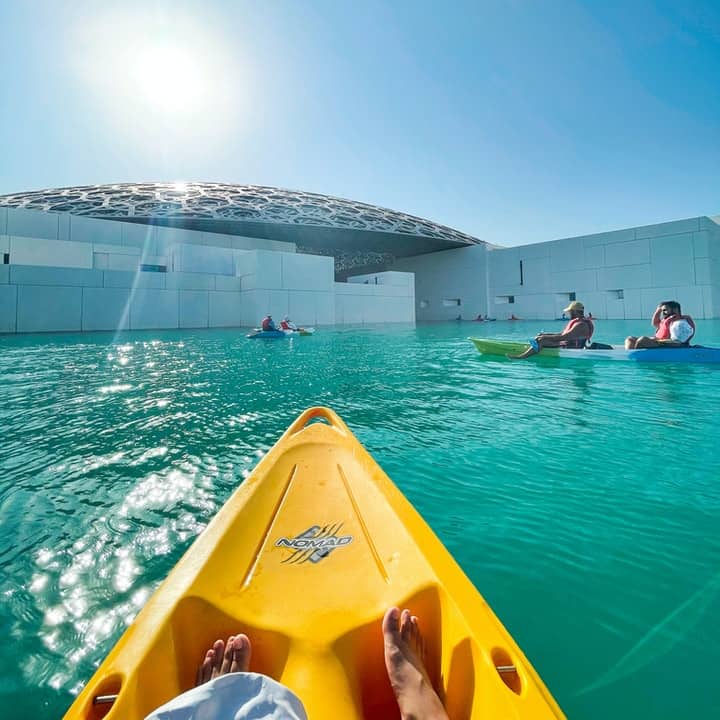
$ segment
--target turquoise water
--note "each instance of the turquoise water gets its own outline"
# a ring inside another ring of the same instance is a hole
[[[560,323],[497,323],[322,330],[313,337],[279,341],[248,341],[237,331],[169,332],[0,338],[0,623],[6,640],[0,647],[0,702],[5,717],[58,717],[160,581],[262,455],[301,410],[316,403],[333,406],[432,526],[517,640],[570,718],[603,719],[716,717],[720,708],[720,688],[713,674],[720,664],[720,417],[720,367],[603,363],[545,366],[533,362],[483,361],[466,338],[469,334],[526,338],[544,324],[547,331]],[[598,322],[597,340],[612,341],[647,331],[647,323]],[[720,345],[720,321],[699,322],[698,341]]]

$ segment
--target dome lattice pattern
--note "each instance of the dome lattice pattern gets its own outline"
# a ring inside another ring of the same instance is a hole
[[[294,191],[262,186],[188,182],[184,183],[139,183],[73,187],[0,196],[0,206],[13,207],[102,218],[143,220],[162,219],[167,221],[200,220],[236,221],[396,233],[449,241],[456,244],[476,244],[482,242],[471,236],[421,218],[371,205],[308,192]]]

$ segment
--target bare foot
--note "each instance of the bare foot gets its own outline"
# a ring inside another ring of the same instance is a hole
[[[397,700],[402,720],[448,720],[447,714],[429,679],[423,661],[423,645],[417,619],[405,608],[401,614],[397,606],[386,610],[382,625],[386,666],[391,685]]]
[[[205,657],[196,674],[196,687],[221,675],[237,672],[248,672],[251,653],[251,646],[249,638],[244,633],[234,636],[230,636],[226,643],[219,639],[215,641],[212,648],[207,650]]]

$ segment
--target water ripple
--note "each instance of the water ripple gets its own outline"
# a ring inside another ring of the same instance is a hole
[[[0,418],[4,430],[0,469],[0,620],[14,642],[0,651],[0,667],[18,716],[59,716],[108,649],[200,531],[298,413],[313,404],[333,406],[436,531],[517,638],[571,718],[638,717],[650,706],[654,717],[670,719],[680,697],[687,715],[702,716],[713,691],[694,692],[694,666],[717,666],[720,654],[716,623],[699,624],[704,612],[717,614],[719,600],[707,594],[679,614],[686,624],[669,623],[678,640],[661,644],[668,656],[633,658],[634,676],[578,696],[649,632],[699,591],[720,568],[720,491],[717,484],[719,419],[720,386],[716,368],[644,367],[598,363],[589,367],[483,361],[465,337],[469,332],[521,337],[532,331],[523,324],[497,323],[329,330],[293,342],[255,343],[235,331],[130,333],[114,344],[111,335],[0,338]],[[720,341],[720,322],[700,324],[704,342]],[[623,324],[602,323],[604,332],[623,337]],[[673,683],[662,682],[663,663],[673,662]],[[20,644],[33,650],[20,662],[12,647]]]

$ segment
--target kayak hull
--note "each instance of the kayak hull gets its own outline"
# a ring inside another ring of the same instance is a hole
[[[256,330],[246,335],[246,337],[250,339],[283,339],[289,336],[285,331],[279,330]]]
[[[253,648],[250,670],[269,675],[289,687],[302,699],[309,717],[318,720],[391,719],[400,716],[385,672],[380,625],[385,609],[394,605],[410,608],[419,617],[426,645],[427,669],[452,718],[560,718],[565,717],[520,649],[436,536],[335,413],[325,408],[310,408],[297,419],[222,508],[169,575],[105,659],[66,715],[67,719],[98,717],[92,699],[99,695],[118,694],[107,717],[140,720],[150,711],[193,685],[196,667],[213,640],[243,631],[249,635]],[[496,668],[514,665],[516,669],[501,673]]]
[[[562,348],[545,348],[527,359],[559,359],[577,361],[615,361],[693,363],[720,363],[720,348],[715,348],[698,346],[674,348],[653,348],[634,350],[627,350],[620,346],[613,346],[612,349],[599,349],[595,350],[583,349],[577,350]],[[482,355],[495,358],[504,358],[508,355],[517,355],[528,349],[528,343],[491,339],[469,338]]]
[[[315,333],[315,328],[311,327],[307,328],[302,328],[298,330],[263,330],[257,329],[247,335],[246,337],[252,339],[276,339],[293,337],[298,336],[309,336]]]

